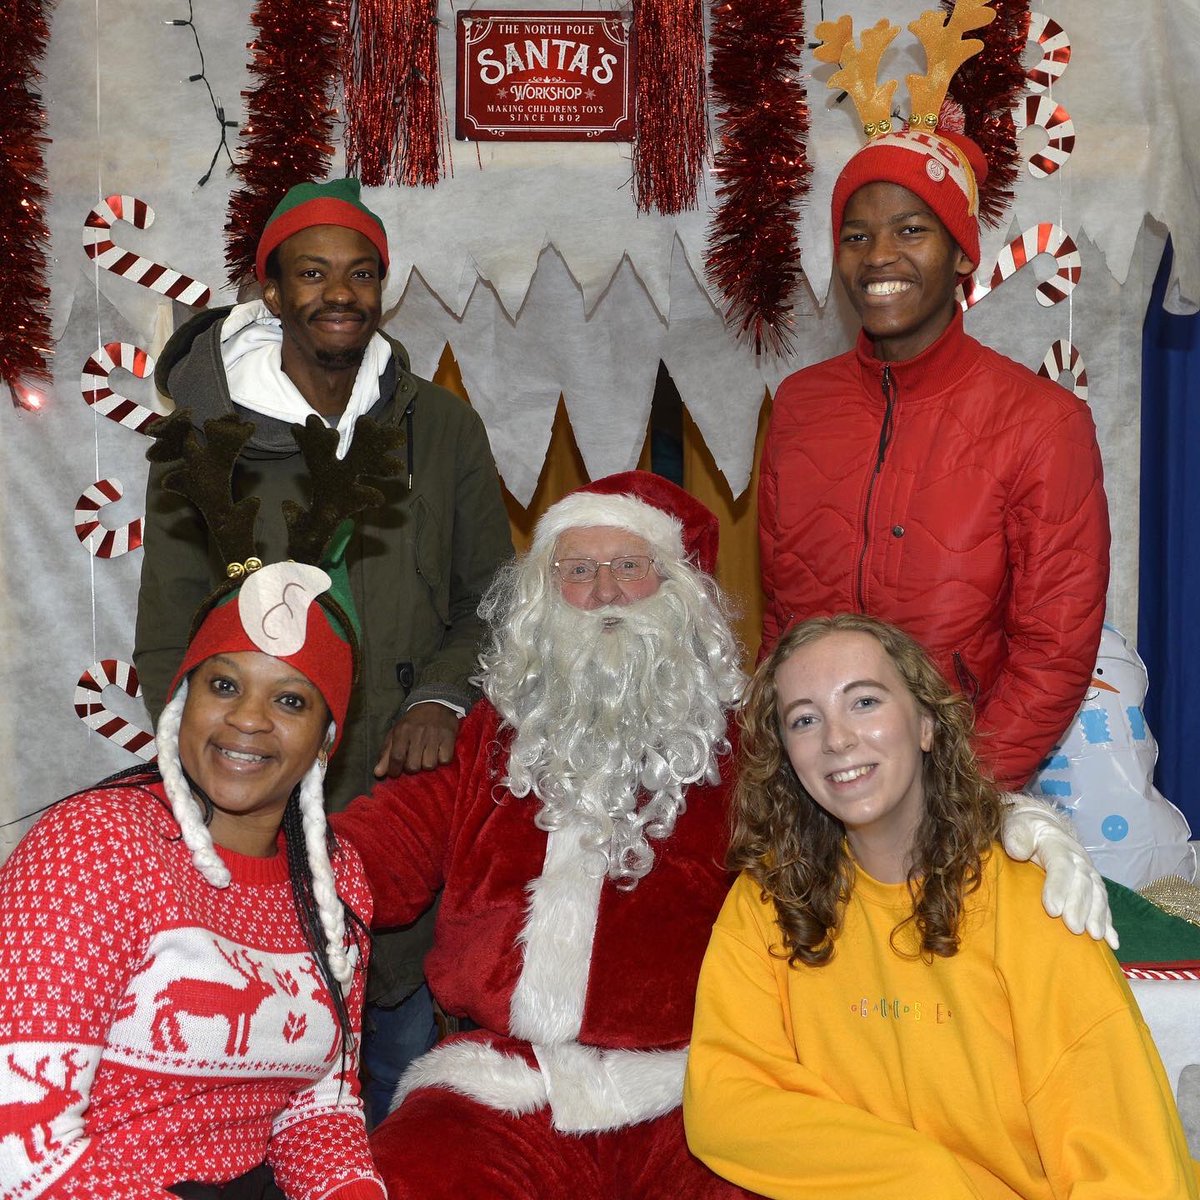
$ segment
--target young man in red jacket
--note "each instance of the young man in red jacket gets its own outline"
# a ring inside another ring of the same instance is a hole
[[[955,287],[980,262],[977,193],[987,165],[977,146],[960,134],[907,129],[874,139],[850,160],[835,185],[832,204],[837,273],[864,326],[853,350],[789,376],[778,390],[764,453],[759,498],[765,653],[790,622],[849,609],[897,624],[926,645],[942,672],[975,703],[981,756],[1005,789],[1022,788],[1072,719],[1090,679],[1103,621],[1108,576],[1109,526],[1094,424],[1084,402],[965,334]]]

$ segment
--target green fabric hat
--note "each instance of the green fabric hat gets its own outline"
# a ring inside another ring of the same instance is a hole
[[[334,602],[336,609],[327,609],[327,615],[336,632],[356,650],[361,642],[361,624],[353,598],[346,561],[346,554],[355,529],[354,521],[348,517],[339,526],[333,535],[319,564],[330,576],[330,586],[326,594]],[[356,659],[355,672],[357,677],[358,664]]]
[[[389,259],[386,233],[379,217],[363,204],[360,197],[361,185],[359,180],[352,178],[339,178],[321,184],[306,182],[293,186],[274,209],[262,232],[256,255],[256,275],[260,284],[266,280],[266,261],[271,252],[290,236],[315,225],[335,225],[355,230],[365,236],[376,248],[380,256],[381,274],[387,274]]]
[[[1169,914],[1139,894],[1106,878],[1112,920],[1122,942],[1116,958],[1124,965],[1195,967],[1200,962],[1200,928],[1183,918]]]

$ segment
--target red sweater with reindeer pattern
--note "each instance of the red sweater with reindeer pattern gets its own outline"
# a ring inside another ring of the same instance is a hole
[[[263,860],[220,851],[233,876],[227,889],[212,888],[196,871],[159,785],[90,791],[55,805],[23,839],[0,873],[0,1198],[167,1200],[166,1189],[185,1180],[222,1184],[265,1162],[290,1200],[378,1200],[385,1194],[368,1151],[352,1052],[343,1057],[331,998],[299,929],[284,852]],[[359,857],[344,842],[332,859],[339,893],[365,921],[372,908]],[[365,970],[358,970],[347,1002],[357,1027]]]

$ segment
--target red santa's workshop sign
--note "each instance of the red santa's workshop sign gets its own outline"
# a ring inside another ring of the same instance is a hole
[[[628,19],[615,14],[585,14],[577,12],[466,10],[457,15],[457,138],[467,140],[633,140],[632,55]]]

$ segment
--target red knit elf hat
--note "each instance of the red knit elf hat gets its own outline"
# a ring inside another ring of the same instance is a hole
[[[567,529],[596,526],[627,529],[654,545],[692,562],[700,571],[712,575],[716,567],[719,537],[719,520],[703,503],[666,478],[645,471],[635,470],[605,477],[578,488],[551,507],[538,522],[531,549],[533,553],[550,549]]]
[[[348,519],[337,534],[321,567],[290,561],[251,568],[234,591],[220,597],[208,612],[190,642],[168,693],[168,700],[194,668],[215,654],[257,651],[279,659],[301,672],[320,691],[335,724],[335,737],[329,749],[332,755],[341,739],[355,675],[358,633],[344,557],[354,525]],[[327,596],[336,600],[332,607],[322,598]]]
[[[262,232],[256,254],[256,277],[261,284],[266,281],[266,261],[272,251],[293,234],[316,225],[334,225],[356,230],[372,242],[379,254],[381,274],[386,274],[389,263],[387,237],[381,219],[362,203],[360,181],[353,178],[340,178],[321,184],[307,182],[292,186],[274,210]]]
[[[914,114],[899,130],[892,127],[891,106],[896,80],[877,86],[876,75],[881,55],[900,30],[885,19],[863,32],[860,47],[854,41],[851,17],[819,23],[815,33],[824,43],[814,52],[820,61],[839,63],[842,69],[830,76],[828,86],[846,91],[858,110],[869,143],[849,160],[836,182],[832,198],[832,230],[836,255],[845,207],[852,194],[867,183],[886,182],[901,185],[922,199],[938,217],[975,268],[979,265],[979,186],[987,175],[987,161],[977,144],[963,134],[962,109],[945,95],[956,68],[983,48],[981,40],[962,37],[965,32],[988,25],[996,16],[985,0],[957,0],[951,16],[929,9],[908,26],[926,48],[927,74],[906,76]]]

